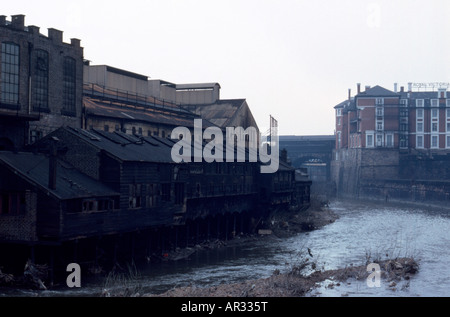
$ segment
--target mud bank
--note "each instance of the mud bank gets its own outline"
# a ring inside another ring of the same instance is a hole
[[[306,267],[301,267],[302,265],[294,268],[289,272],[283,274],[276,272],[269,278],[255,280],[251,280],[240,283],[230,284],[224,284],[207,288],[200,288],[193,286],[178,288],[169,291],[162,294],[147,294],[143,297],[300,297],[305,296],[312,290],[326,280],[331,281],[328,287],[341,286],[339,285],[352,279],[361,280],[367,279],[368,275],[366,269],[366,265],[346,267],[341,269],[324,271],[315,271],[305,276],[302,272]],[[395,287],[401,280],[409,280],[411,276],[418,272],[419,265],[413,258],[400,258],[379,262],[381,273],[381,279],[389,284],[390,288],[395,292]]]

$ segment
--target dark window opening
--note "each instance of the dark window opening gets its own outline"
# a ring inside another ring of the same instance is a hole
[[[64,57],[63,76],[63,92],[64,108],[67,112],[75,114],[76,112],[76,63],[74,59],[69,57]]]
[[[30,131],[30,144],[32,144],[36,142],[42,138],[43,136],[43,135],[42,131],[35,130],[31,130],[33,131]]]
[[[169,183],[165,184],[162,184],[162,193],[161,197],[163,201],[170,201],[171,199],[171,184]]]
[[[129,208],[132,209],[141,208],[142,206],[142,188],[140,184],[136,184],[132,185],[129,185]]]
[[[49,106],[48,97],[49,89],[48,84],[49,74],[48,67],[49,61],[48,52],[41,50],[36,50],[34,57],[34,69],[33,92],[33,108],[35,111],[48,110],[48,104]]]
[[[23,193],[1,193],[0,196],[0,215],[15,215],[20,214],[25,212],[26,203],[25,194]]]
[[[184,184],[182,183],[176,183],[175,186],[175,204],[180,205],[182,205],[184,202]]]

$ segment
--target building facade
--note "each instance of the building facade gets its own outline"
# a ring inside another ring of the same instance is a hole
[[[372,87],[366,86],[365,91],[361,91],[361,85],[357,85],[358,93],[352,98],[350,89],[348,99],[335,106],[336,124],[336,145],[332,167],[332,176],[336,184],[338,195],[351,196],[369,196],[375,193],[386,198],[397,196],[408,199],[425,199],[446,200],[450,198],[448,179],[450,175],[449,161],[450,145],[450,96],[447,91],[450,84],[439,83],[431,84],[417,84],[409,83],[406,89],[395,84],[393,91],[378,86]],[[420,195],[415,192],[416,188],[422,188]]]
[[[357,95],[353,97],[349,94],[349,99],[335,106],[336,122],[336,150],[351,148],[389,148],[403,150],[450,150],[450,96],[447,91],[448,85],[443,84],[436,86],[434,91],[413,91],[414,84],[409,83],[407,92],[402,86],[398,92],[396,87],[394,92],[379,86],[371,87],[367,86],[365,91],[361,92],[359,83]]]
[[[25,15],[14,15],[9,22],[5,16],[0,16],[0,49],[1,61],[0,70],[1,74],[0,83],[0,149],[22,148],[26,145],[62,126],[81,127],[82,92],[83,70],[83,50],[78,39],[71,39],[70,43],[63,43],[63,32],[52,28],[48,29],[48,36],[41,35],[39,26],[25,26]]]

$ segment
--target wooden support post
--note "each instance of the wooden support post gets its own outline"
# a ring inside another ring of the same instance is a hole
[[[196,223],[196,244],[200,243],[199,242],[199,233],[200,227],[199,229],[200,225],[200,221],[199,219]]]
[[[207,219],[207,240],[210,240],[210,222],[211,220],[209,216]]]
[[[30,259],[33,265],[34,263],[35,265],[35,245],[33,245],[35,244],[31,245],[30,250]]]
[[[227,215],[225,215],[225,241],[228,241],[228,234],[229,220],[229,216]]]
[[[77,263],[78,261],[78,239],[75,239],[74,242],[73,259],[73,263]]]
[[[113,246],[113,267],[115,267],[117,263],[117,259],[118,243],[118,237],[116,236],[114,237]]]
[[[190,232],[189,228],[190,230],[189,226],[190,227],[189,223],[186,223],[186,247],[190,246],[189,245],[189,237],[190,233],[189,230]]]
[[[54,282],[54,248],[52,245],[50,248],[50,269],[49,267],[50,286],[53,286]]]
[[[217,216],[217,239],[220,239],[220,216]]]
[[[131,235],[131,259],[132,263],[134,263],[135,255],[135,232],[132,232]]]

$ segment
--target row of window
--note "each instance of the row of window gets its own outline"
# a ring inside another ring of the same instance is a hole
[[[440,148],[439,139],[439,135],[431,135],[430,138],[430,148],[435,149],[436,149]],[[425,136],[423,135],[416,135],[416,148],[421,149],[425,148]],[[445,135],[445,148],[450,149],[450,135]]]
[[[366,146],[367,148],[380,147],[386,147],[390,148],[394,147],[394,134],[390,133],[386,134],[379,134],[367,133],[366,136]]]
[[[430,130],[432,132],[439,132],[439,114],[438,109],[431,109]],[[424,113],[423,109],[417,109],[416,112],[416,133],[420,133],[424,132]],[[450,108],[446,110],[446,132],[450,132]]]
[[[16,44],[8,42],[3,42],[1,46],[1,80],[0,103],[15,105],[19,104],[20,78],[20,46]],[[49,64],[50,60],[48,52],[41,50],[34,50],[31,61],[32,81],[32,96],[33,110],[38,111],[48,111],[49,107]],[[65,111],[72,113],[76,113],[76,61],[70,57],[64,57],[62,73],[63,72],[62,90],[63,94],[63,106]]]
[[[154,131],[148,130],[147,132],[147,136],[160,136],[163,138],[167,137],[166,136],[166,131],[162,130],[160,135],[159,131]],[[131,133],[134,135],[143,135],[143,129],[142,127],[136,128],[137,127],[132,127],[132,129]],[[118,132],[121,131],[125,133],[127,132],[125,131],[123,131],[120,126],[121,125],[116,124],[113,130]],[[104,128],[103,128],[105,132],[109,132],[111,131],[111,127],[108,125],[104,125]],[[94,126],[91,126],[91,130],[93,127]],[[170,134],[168,136],[170,139]]]
[[[416,99],[415,101],[416,107],[424,107],[425,103],[425,99]],[[430,106],[433,107],[439,107],[439,99],[430,99]],[[449,107],[450,107],[450,99],[447,99],[446,102],[446,106]]]

